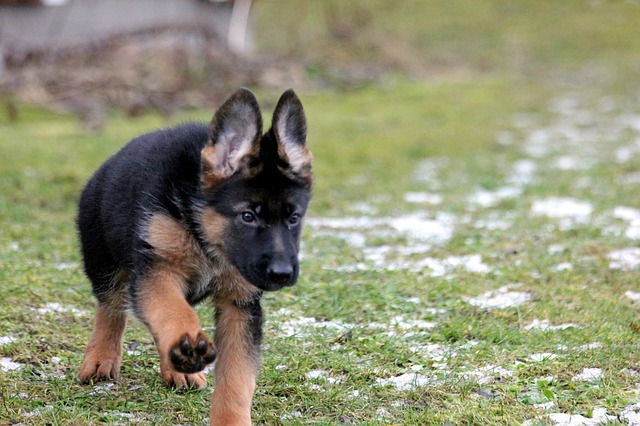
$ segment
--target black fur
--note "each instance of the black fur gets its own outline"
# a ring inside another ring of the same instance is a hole
[[[201,198],[199,186],[200,152],[209,139],[209,128],[203,124],[191,123],[170,129],[153,132],[134,139],[103,164],[89,181],[81,195],[77,220],[86,275],[92,281],[94,293],[100,302],[107,302],[113,289],[113,278],[121,269],[130,273],[130,290],[135,294],[136,277],[144,275],[153,263],[153,254],[145,241],[141,237],[146,220],[154,213],[166,213],[184,223],[193,233],[194,223],[192,205]]]

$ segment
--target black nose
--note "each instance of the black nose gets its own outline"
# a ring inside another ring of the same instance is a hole
[[[276,283],[285,285],[289,283],[293,276],[293,267],[290,263],[286,262],[278,261],[270,263],[267,269],[267,273],[270,281]]]

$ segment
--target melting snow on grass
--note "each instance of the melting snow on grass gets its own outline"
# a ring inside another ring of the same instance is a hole
[[[300,336],[308,336],[312,331],[323,330],[332,331],[338,333],[346,331],[356,326],[354,324],[337,321],[320,321],[315,318],[300,316],[293,318],[285,318],[296,315],[292,311],[282,308],[274,314],[282,318],[277,322],[272,323],[277,329],[279,336],[283,337]]]
[[[532,210],[533,214],[540,216],[545,216],[560,220],[560,225],[562,229],[570,229],[577,224],[582,224],[587,223],[590,218],[593,208],[591,204],[587,202],[568,198],[551,197],[546,199],[533,201]]]
[[[624,295],[633,301],[640,301],[640,292],[630,291],[626,291]]]
[[[395,377],[387,378],[389,379],[378,378],[376,381],[378,385],[383,386],[390,385],[394,386],[400,390],[410,390],[417,387],[420,387],[436,383],[438,381],[436,379],[417,373],[413,372],[411,373],[406,373]]]
[[[418,192],[409,192],[404,194],[404,200],[409,203],[422,204],[427,204],[438,205],[442,203],[443,197],[439,194],[434,193]]]
[[[446,276],[446,275],[459,269],[472,273],[487,274],[490,270],[489,266],[482,262],[482,258],[479,254],[456,256],[449,256],[443,259],[439,259],[431,257],[426,257],[419,259],[404,258],[398,259],[394,259],[395,250],[388,248],[383,251],[389,255],[381,255],[379,248],[369,250],[365,250],[365,257],[374,264],[375,268],[381,270],[408,270],[416,272],[427,272],[429,276],[438,277]]]
[[[625,232],[625,236],[630,239],[640,239],[640,210],[628,207],[620,206],[614,209],[613,214],[614,217],[627,221],[630,224]]]
[[[17,340],[15,337],[9,336],[0,336],[0,346],[15,342]]]
[[[580,328],[580,326],[576,324],[570,323],[563,324],[557,325],[552,325],[550,320],[546,319],[541,321],[536,318],[531,323],[524,327],[525,330],[538,330],[545,331],[564,330],[568,328]]]
[[[311,227],[317,229],[328,229],[346,230],[350,232],[357,230],[370,232],[376,228],[380,231],[387,231],[394,230],[406,235],[410,239],[442,244],[450,239],[453,233],[453,216],[445,214],[438,214],[435,219],[426,218],[423,214],[418,213],[403,216],[382,218],[360,217],[330,218],[311,218],[307,220],[307,224]]]
[[[453,215],[441,213],[432,219],[424,217],[421,212],[397,217],[376,218],[366,217],[324,218],[312,218],[307,222],[317,235],[325,235],[345,241],[352,247],[361,250],[365,261],[342,266],[326,266],[330,269],[345,272],[370,269],[383,270],[408,270],[416,272],[424,272],[431,276],[438,277],[445,276],[457,270],[462,270],[472,273],[486,274],[491,270],[483,261],[480,254],[460,255],[453,255],[440,259],[428,256],[421,256],[432,250],[434,245],[444,244],[453,237],[455,219]],[[367,236],[382,237],[387,238],[395,233],[401,235],[409,239],[409,244],[403,246],[397,245],[367,246]]]
[[[616,269],[629,270],[637,268],[640,264],[640,248],[625,248],[616,250],[609,253],[608,257],[611,261],[609,265],[611,269]]]
[[[88,312],[72,307],[66,307],[58,303],[53,302],[51,303],[46,303],[44,307],[40,308],[32,308],[32,310],[40,314],[59,313],[70,313],[76,316],[84,316],[88,315]]]
[[[578,414],[552,413],[540,418],[548,418],[552,425],[561,426],[592,426],[608,424],[624,424],[636,426],[640,425],[640,402],[626,407],[619,415],[613,415],[607,414],[606,408],[600,407],[593,408],[591,417],[586,417],[582,415]],[[539,423],[537,420],[529,420],[523,423],[523,426],[531,426]]]
[[[514,186],[505,186],[507,187],[500,188],[494,191],[480,190],[473,194],[469,198],[469,202],[482,207],[491,207],[499,203],[504,200],[517,197],[522,194],[522,188]]]
[[[472,305],[484,308],[504,309],[521,305],[529,301],[531,296],[529,291],[512,291],[513,288],[519,287],[519,284],[514,284],[510,285],[504,286],[496,290],[486,292],[480,296],[474,297],[467,297],[463,300]]]
[[[15,370],[18,370],[24,367],[24,365],[19,363],[13,362],[11,358],[6,357],[2,357],[1,359],[0,357],[0,371],[7,372]]]
[[[598,368],[585,368],[582,372],[572,378],[572,381],[591,381],[600,380],[603,374],[602,369]]]

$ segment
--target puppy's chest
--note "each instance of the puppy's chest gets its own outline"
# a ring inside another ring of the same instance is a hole
[[[188,300],[195,303],[210,294],[224,275],[229,273],[221,262],[216,262],[206,256],[201,249],[193,236],[184,228],[182,224],[173,218],[164,214],[155,214],[149,219],[144,234],[144,239],[150,246],[156,260],[154,267],[164,269],[181,277],[185,286],[184,290]]]
[[[189,303],[194,304],[209,296],[221,297],[243,303],[253,299],[261,293],[259,289],[246,281],[235,267],[231,266],[220,253],[221,257],[215,260],[205,254],[195,239],[179,221],[165,214],[154,214],[149,220],[143,233],[145,241],[150,245],[156,260],[154,268],[159,268],[176,275],[182,279],[185,297]]]

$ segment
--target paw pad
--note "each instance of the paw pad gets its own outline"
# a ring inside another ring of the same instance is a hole
[[[215,360],[216,356],[216,351],[212,342],[208,340],[206,336],[202,333],[198,333],[194,340],[186,333],[178,343],[174,345],[170,351],[170,359],[176,371],[183,373],[195,373],[201,371],[209,364]]]

